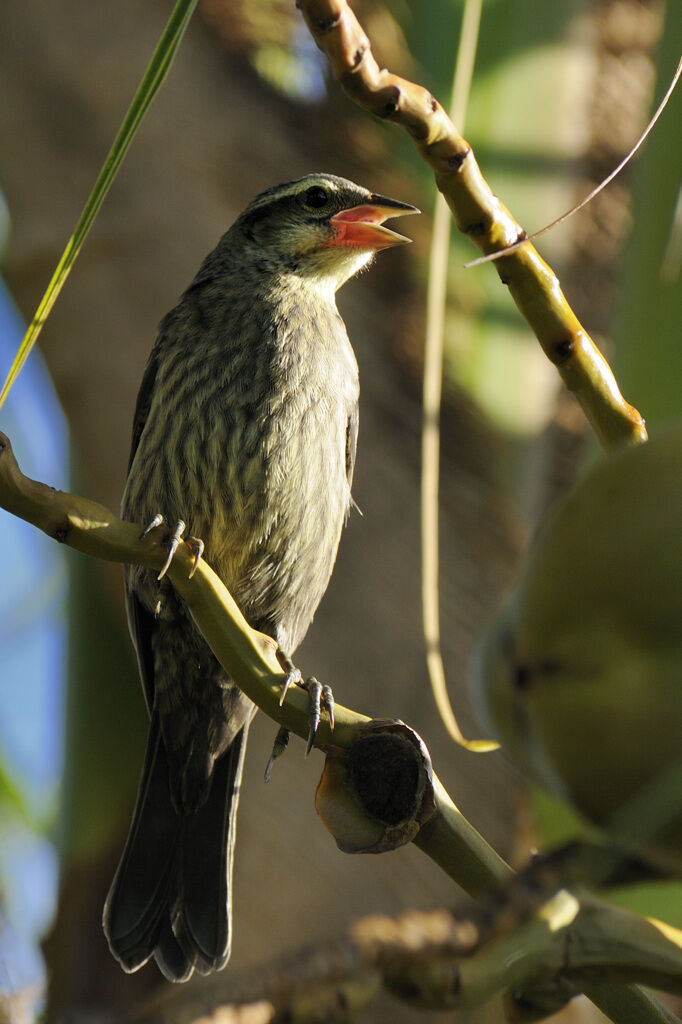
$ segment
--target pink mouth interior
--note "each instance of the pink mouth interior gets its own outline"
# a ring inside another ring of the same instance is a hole
[[[331,218],[332,222],[345,222],[350,223],[359,221],[372,224],[381,224],[390,214],[389,212],[380,207],[375,206],[369,205],[362,205],[346,210],[342,211]]]
[[[340,246],[353,246],[377,251],[407,241],[403,237],[382,226],[384,221],[392,216],[396,216],[396,210],[373,204],[364,204],[340,212],[330,218],[330,222],[336,229],[335,237],[326,243],[325,247]]]

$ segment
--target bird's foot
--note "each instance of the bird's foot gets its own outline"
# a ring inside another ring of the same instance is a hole
[[[330,729],[334,729],[334,699],[331,687],[327,684],[322,684],[313,676],[298,684],[308,691],[310,701],[309,716],[310,725],[305,756],[309,755],[313,747],[321,715],[321,705],[325,706],[328,712],[330,721]]]
[[[164,523],[164,516],[158,512],[145,527],[140,535],[140,540],[141,540],[159,526]]]
[[[294,664],[290,657],[278,646],[276,654],[282,668],[287,674],[281,690],[279,702],[280,708],[283,704],[287,693],[291,685],[302,685],[302,676],[300,671]]]
[[[334,699],[331,687],[326,684],[322,684],[314,677],[303,680],[300,672],[287,654],[278,647],[277,656],[282,667],[287,673],[280,696],[280,707],[283,703],[287,692],[291,685],[296,684],[308,692],[310,701],[309,716],[310,725],[306,749],[306,756],[308,756],[313,746],[321,716],[321,708],[323,704],[329,715],[331,729],[334,729]]]
[[[191,536],[184,541],[192,551],[193,555],[192,566],[189,575],[190,580],[194,575],[203,554],[205,546],[202,539]]]
[[[184,533],[186,526],[182,520],[178,520],[168,538],[169,547],[166,560],[156,580],[161,581],[169,569]],[[189,578],[193,577],[204,550],[204,541],[192,536],[185,539],[185,543],[189,546],[193,554],[192,567],[189,574]],[[150,521],[141,533],[140,540],[154,530],[165,523],[164,515],[157,513]]]
[[[289,730],[281,726],[277,733],[270,756],[267,763],[264,775],[264,780],[266,783],[270,781],[273,767],[276,759],[283,754],[287,747],[289,742],[290,736]]]

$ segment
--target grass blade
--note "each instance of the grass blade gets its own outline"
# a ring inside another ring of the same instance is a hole
[[[4,403],[19,372],[34,345],[82,247],[83,243],[108,192],[137,131],[167,74],[198,0],[177,0],[176,4],[121,126],[76,226],[21,343],[0,393],[0,409]]]

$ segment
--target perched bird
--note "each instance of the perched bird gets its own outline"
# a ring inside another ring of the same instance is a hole
[[[175,308],[163,319],[138,393],[128,477],[122,504],[123,518],[140,523],[177,525],[171,549],[184,529],[205,543],[204,556],[228,587],[251,626],[273,637],[288,656],[303,638],[327,586],[350,503],[358,424],[359,370],[335,301],[336,290],[370,261],[376,251],[410,240],[382,226],[386,218],[419,211],[404,203],[378,196],[345,179],[320,173],[271,188],[254,199],[218,243]],[[231,937],[230,892],[237,806],[247,734],[255,708],[220,666],[169,583],[140,566],[126,568],[127,611],[151,721],[142,777],[127,843],[104,907],[104,929],[112,952],[125,971],[135,971],[154,956],[162,973],[174,982],[222,968],[229,958]]]

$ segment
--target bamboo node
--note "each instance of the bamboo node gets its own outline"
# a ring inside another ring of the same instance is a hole
[[[335,15],[316,21],[316,28],[320,35],[326,35],[338,25],[341,19],[341,12],[337,12]],[[301,6],[297,2],[297,7]]]
[[[395,114],[399,107],[402,94],[400,87],[396,86],[390,86],[387,91],[389,92],[389,96],[383,103],[379,111],[379,115],[385,118]]]
[[[573,337],[568,337],[555,344],[552,349],[551,359],[557,366],[567,361],[573,354],[575,346],[575,341]]]
[[[466,149],[463,151],[457,152],[451,155],[447,160],[447,167],[450,172],[458,172],[462,167],[466,159],[471,153],[471,147],[467,145]]]
[[[361,63],[367,52],[367,47],[361,44],[355,51],[353,55],[352,66],[354,70],[358,68]]]

